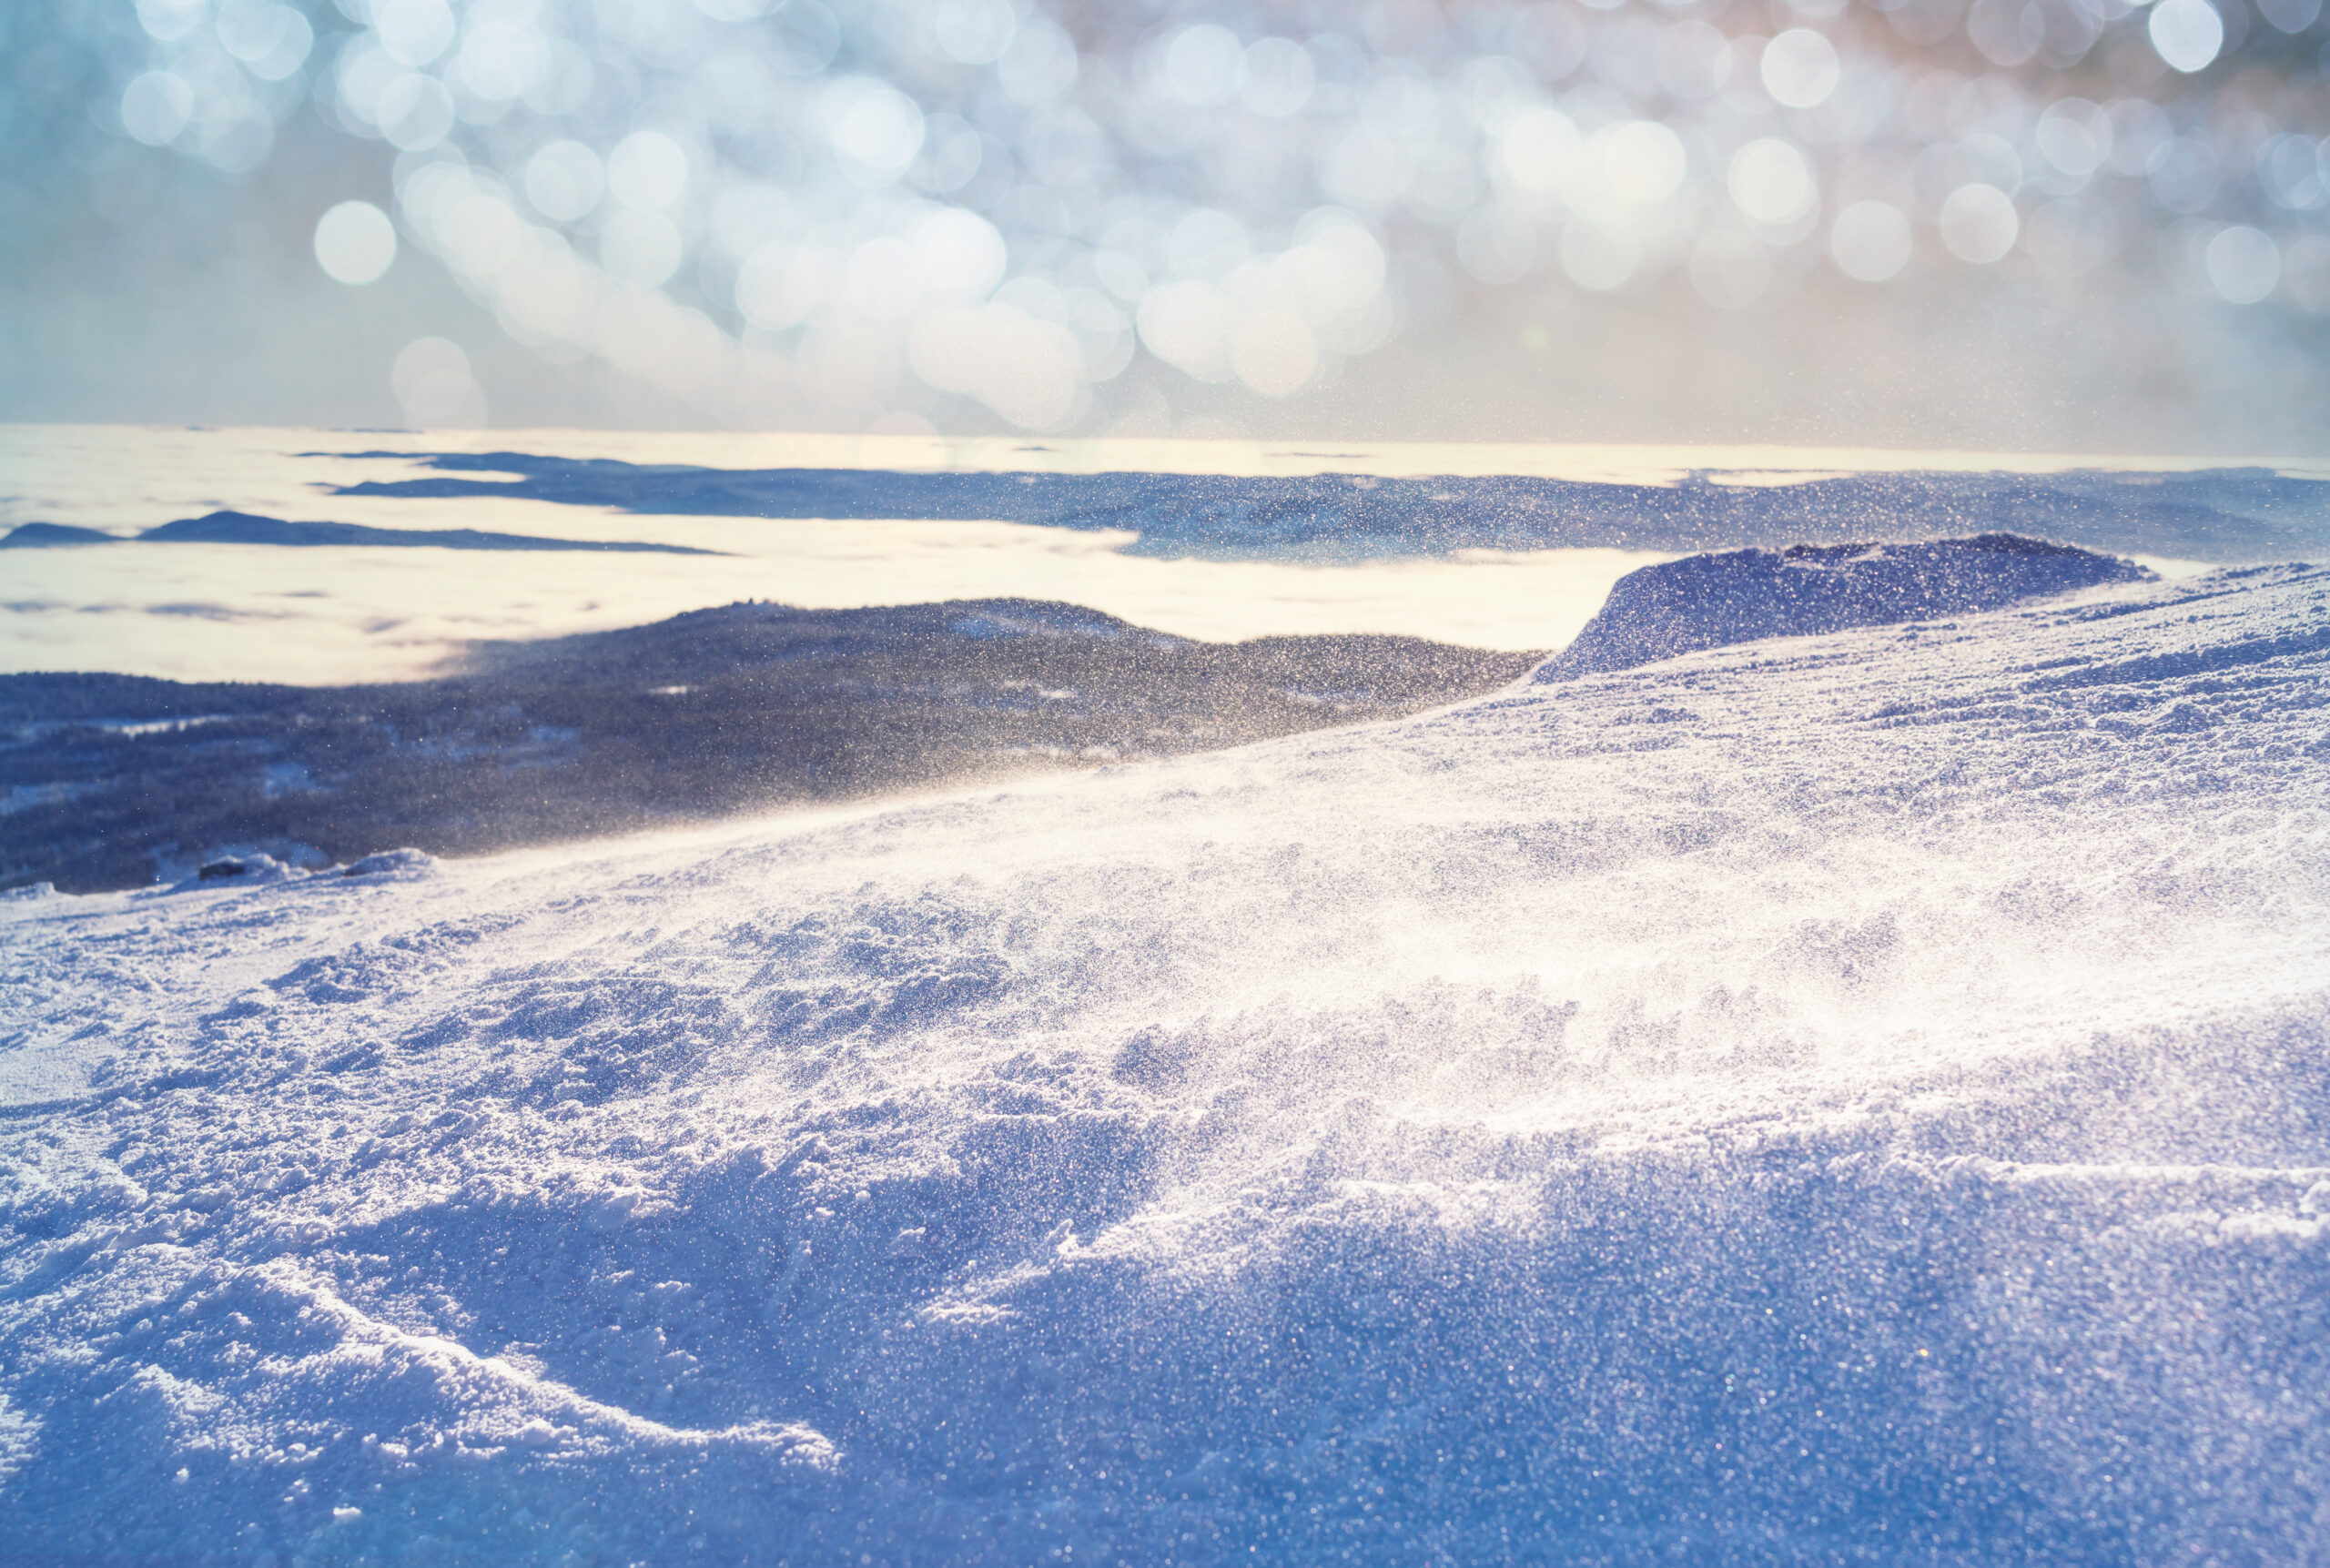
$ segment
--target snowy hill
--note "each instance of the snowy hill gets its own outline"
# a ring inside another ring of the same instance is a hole
[[[473,854],[681,824],[1226,746],[1340,723],[1401,715],[1499,688],[1535,663],[1536,653],[1496,652],[1393,636],[1263,637],[1226,645],[1170,637],[1075,605],[994,598],[843,611],[738,602],[609,632],[471,644],[460,670],[435,680],[339,687],[185,682],[86,673],[0,674],[0,889],[46,880],[72,893],[172,882],[223,855],[263,854],[318,865],[400,844],[443,855]]]
[[[1798,636],[1970,613],[2082,589],[2143,581],[2152,574],[2129,561],[2005,532],[1970,538],[1896,544],[1794,545],[1780,551],[1747,550],[1697,555],[1638,569],[1616,583],[1604,607],[1568,647],[1536,673],[1538,681],[1565,680],[1593,673],[1631,668],[1693,651],[1778,636]]]
[[[2327,1557],[2330,1241],[2330,572],[2273,567],[1898,628],[1715,650],[1364,727],[830,818],[238,889],[0,903],[0,1537],[36,1552],[293,1562],[1959,1563],[2284,1563]]]

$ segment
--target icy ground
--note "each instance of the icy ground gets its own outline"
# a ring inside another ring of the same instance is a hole
[[[220,891],[15,899],[1,905],[0,1538],[26,1552],[281,1563],[2294,1563],[2330,1553],[2330,572],[2284,567],[2121,587],[1945,623],[1745,644],[1372,726],[847,816]]]

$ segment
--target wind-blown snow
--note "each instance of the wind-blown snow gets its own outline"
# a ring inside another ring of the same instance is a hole
[[[1754,643],[1498,696],[1421,718],[808,823],[219,890],[0,903],[7,1036],[0,1037],[0,1536],[38,1552],[486,1562],[2289,1563],[2330,1555],[2330,572],[2285,567],[2119,588],[1942,625]]]

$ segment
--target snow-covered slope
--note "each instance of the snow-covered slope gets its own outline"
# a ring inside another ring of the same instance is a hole
[[[1996,531],[1974,537],[1905,543],[1797,544],[1777,551],[1753,549],[1690,556],[1638,569],[1615,583],[1606,603],[1571,644],[1537,672],[1541,683],[1639,666],[1689,652],[1772,637],[1829,633],[1860,626],[1897,624],[1998,609],[2026,601],[2109,584],[2141,582],[2152,574],[2132,561],[2047,541]]]
[[[1498,696],[1419,718],[876,812],[247,890],[10,900],[1,918],[0,1537],[35,1552],[388,1562],[2284,1563],[2330,1556],[2330,573],[2292,567],[2128,587],[1940,626],[1749,644]]]

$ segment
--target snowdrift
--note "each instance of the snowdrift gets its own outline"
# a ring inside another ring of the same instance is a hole
[[[2330,1557],[2330,572],[2281,567],[1961,618],[1954,628],[1866,629],[1510,692],[1421,717],[809,823],[237,888],[1,902],[0,1536],[25,1552],[249,1562],[798,1563],[2271,1563]]]
[[[2007,532],[1904,544],[1796,545],[1776,551],[1751,549],[1692,556],[1636,570],[1615,584],[1606,604],[1567,649],[1539,670],[1537,681],[1561,681],[1593,673],[1632,668],[1690,652],[1772,637],[1806,635],[1970,613],[2099,585],[2144,581],[2152,573],[2128,561]]]

